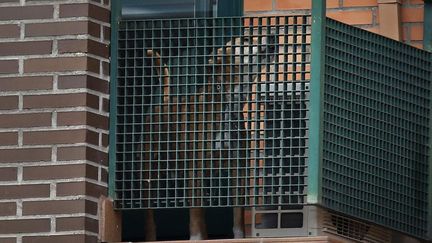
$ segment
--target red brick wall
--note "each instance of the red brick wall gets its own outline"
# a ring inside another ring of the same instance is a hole
[[[108,115],[109,73],[109,1],[105,0],[0,0],[0,242],[49,242],[97,242],[98,223],[97,218],[97,202],[99,195],[106,194],[107,180]]]
[[[379,34],[379,13],[377,0],[327,0],[327,16],[352,25],[363,28]],[[422,48],[423,32],[423,0],[402,0],[401,10],[402,32],[403,42]],[[311,0],[244,0],[245,14],[250,15],[262,14],[271,15],[277,14],[279,15],[299,13],[310,13],[311,4]]]

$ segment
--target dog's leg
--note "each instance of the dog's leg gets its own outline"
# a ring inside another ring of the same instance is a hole
[[[245,230],[244,213],[244,208],[240,207],[234,207],[233,210],[234,217],[233,226],[233,230],[234,238],[237,239],[244,238],[245,234]]]
[[[150,205],[150,201],[152,196],[150,191],[152,187],[151,182],[153,176],[150,171],[150,155],[148,151],[150,151],[150,144],[146,144],[144,147],[144,153],[143,151],[144,158],[147,162],[144,165],[144,171],[142,180],[144,181],[144,188],[145,190],[144,197],[146,197],[145,205]],[[145,228],[145,241],[156,241],[156,224],[154,218],[154,211],[151,209],[146,209],[144,218]],[[147,136],[143,139],[150,141],[150,136]],[[149,117],[146,118],[146,124],[150,121]],[[159,148],[155,148],[156,152]],[[141,152],[141,149],[137,150]]]
[[[204,208],[191,208],[189,212],[190,212],[190,240],[203,240],[207,239],[207,232],[205,218],[205,212]]]
[[[156,224],[154,218],[154,210],[150,209],[148,209],[147,211],[146,209],[146,214],[145,218],[146,222],[145,221],[146,226],[145,231],[145,240],[148,241],[156,241]]]
[[[201,183],[203,176],[201,169],[202,167],[202,153],[195,153],[194,150],[198,149],[197,143],[196,141],[190,142],[191,137],[194,141],[197,138],[189,136],[195,136],[195,134],[199,128],[197,124],[199,115],[195,114],[197,112],[203,109],[202,106],[194,107],[189,105],[188,108],[182,106],[183,114],[191,114],[189,115],[183,115],[182,118],[183,123],[189,119],[194,123],[185,124],[185,128],[184,141],[186,141],[188,150],[194,152],[188,152],[190,161],[189,172],[189,195],[191,198],[192,206],[197,207],[189,209],[190,240],[198,240],[207,239],[207,235],[205,217],[205,211],[202,207],[200,197],[202,197],[200,188],[203,186]],[[187,97],[185,97],[187,103],[195,104],[195,96]],[[185,134],[192,132],[193,130],[193,134]],[[198,97],[197,101],[199,101]]]

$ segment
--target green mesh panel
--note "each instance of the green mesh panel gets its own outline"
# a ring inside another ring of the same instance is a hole
[[[328,19],[326,30],[325,82],[324,87],[323,161],[322,202],[324,206],[342,213],[372,222],[420,237],[425,237],[427,229],[428,146],[431,69],[431,54],[387,38]]]
[[[279,17],[194,18],[157,20],[137,20],[121,21],[119,31],[116,131],[115,206],[120,209],[197,207],[202,206],[226,206],[300,204],[304,203],[306,193],[307,159],[307,131],[310,65],[310,16]]]

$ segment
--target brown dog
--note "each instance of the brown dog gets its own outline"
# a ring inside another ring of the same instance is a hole
[[[248,98],[243,92],[251,89],[253,81],[259,71],[256,64],[261,61],[262,53],[272,53],[271,46],[272,41],[267,37],[262,37],[260,41],[258,38],[244,39],[237,38],[234,42],[228,42],[223,48],[219,48],[208,62],[212,73],[207,84],[200,85],[195,95],[174,96],[169,93],[171,84],[169,67],[163,63],[159,53],[149,49],[146,55],[154,60],[155,70],[162,83],[161,94],[161,104],[154,107],[153,113],[162,115],[148,115],[145,122],[151,126],[153,134],[142,137],[143,141],[153,141],[140,146],[138,160],[157,161],[159,157],[157,152],[150,158],[148,151],[173,151],[180,149],[199,152],[180,153],[165,155],[172,157],[162,159],[174,163],[184,163],[181,167],[188,168],[188,172],[183,172],[182,176],[188,178],[187,188],[202,188],[201,180],[209,176],[201,169],[206,158],[215,158],[215,163],[223,163],[222,168],[227,168],[228,163],[235,168],[245,165],[247,143],[238,138],[246,138],[246,125],[241,122],[236,122],[239,127],[233,129],[229,123],[233,121],[243,121],[243,107]],[[205,221],[205,211],[199,199],[203,197],[200,190],[189,189],[186,197],[191,198],[189,204],[194,206],[189,210],[190,218],[190,240],[207,239],[207,231]],[[157,189],[157,185],[151,184],[161,176],[153,174],[149,171],[157,171],[158,168],[151,168],[150,163],[144,163],[143,184],[147,197],[155,197],[151,194],[152,189]],[[235,238],[244,238],[244,209],[240,207],[234,207],[233,212],[234,216],[233,231]],[[156,228],[153,210],[148,209],[146,219],[146,241],[156,241]],[[195,139],[205,142],[201,146],[189,141],[188,132],[196,131]],[[253,66],[252,71],[253,75],[239,75],[242,65],[244,70],[246,65]],[[181,141],[184,147],[176,149],[177,144],[160,142],[161,141]],[[243,188],[245,181],[239,180],[240,186],[234,180],[234,184],[229,186]],[[234,178],[247,176],[237,174],[235,169],[228,175]],[[207,124],[201,121],[210,121],[215,119],[223,122],[214,122],[218,125]],[[216,139],[210,136],[212,129],[218,130]],[[204,149],[204,147],[217,151],[226,151],[215,153]],[[239,194],[245,194],[244,189],[239,189]],[[174,118],[169,116],[171,112],[177,114]],[[215,140],[220,141],[212,144],[205,144]],[[238,158],[228,162],[226,158]],[[155,130],[159,132],[159,136],[154,135]],[[230,102],[234,105],[221,105]],[[230,143],[231,139],[240,142]],[[195,104],[193,105],[180,105],[182,104]],[[200,115],[209,117],[202,118]]]

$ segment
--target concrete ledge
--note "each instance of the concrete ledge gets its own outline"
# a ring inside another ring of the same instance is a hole
[[[156,241],[159,243],[163,242],[170,243],[286,243],[284,242],[291,243],[301,243],[305,242],[322,243],[337,243],[341,241],[332,240],[327,236],[318,236],[316,237],[299,237],[277,238],[258,238],[236,239],[231,239],[209,240],[195,240],[191,241],[187,240],[177,241]],[[145,243],[143,242],[134,242],[137,243]],[[116,242],[119,243],[121,242]]]

